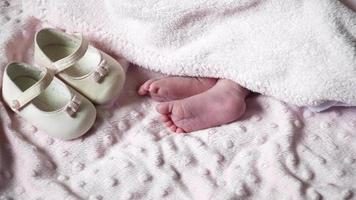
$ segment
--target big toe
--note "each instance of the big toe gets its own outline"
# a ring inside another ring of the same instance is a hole
[[[172,112],[173,104],[169,102],[164,102],[166,103],[161,103],[156,106],[156,111],[160,113],[161,114],[166,115],[171,113]]]
[[[156,79],[151,79],[145,82],[145,83],[141,85],[138,91],[138,94],[144,96],[142,95],[146,95],[149,91],[151,85],[155,80]]]
[[[149,89],[148,89],[151,94],[156,95],[157,95],[159,90],[160,90],[160,85],[162,84],[159,84],[159,81],[154,81],[156,82],[152,82],[149,87]]]

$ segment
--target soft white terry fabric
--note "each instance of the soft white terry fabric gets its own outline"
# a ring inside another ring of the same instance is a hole
[[[110,0],[104,1],[88,0],[70,1],[42,0],[40,1],[25,1],[25,7],[29,14],[62,28],[97,35],[98,40],[104,40],[114,50],[138,65],[167,74],[229,78],[239,83],[250,90],[271,96],[293,104],[315,106],[328,100],[356,105],[356,61],[355,57],[356,13],[337,0],[241,0],[237,1],[225,0],[182,0],[148,0],[144,1],[122,0]]]
[[[52,139],[14,114],[0,101],[0,199],[29,200],[41,199],[46,200],[65,200],[158,199],[200,200],[263,199],[306,199],[317,200],[354,199],[356,194],[356,109],[333,109],[323,113],[315,114],[306,109],[292,107],[272,98],[260,96],[248,99],[248,111],[241,121],[187,135],[170,134],[157,120],[158,115],[153,111],[154,105],[151,100],[136,96],[136,87],[143,82],[142,69],[129,67],[127,83],[119,100],[112,108],[98,108],[98,118],[93,129],[81,139],[70,141],[63,141]],[[38,22],[21,19],[21,11],[14,0],[9,3],[0,2],[0,72],[10,60],[31,60],[33,32]],[[91,39],[102,40],[106,42],[100,44],[104,49],[110,47],[110,39],[114,37],[98,30],[89,35]],[[75,28],[83,28],[69,21],[66,25]]]

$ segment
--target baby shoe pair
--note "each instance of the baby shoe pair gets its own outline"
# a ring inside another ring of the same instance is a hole
[[[73,139],[79,137],[88,131],[92,126],[96,118],[96,110],[92,102],[96,104],[104,104],[110,102],[116,98],[123,87],[125,80],[125,72],[119,62],[118,62],[105,53],[91,46],[87,40],[81,36],[71,35],[55,29],[45,28],[36,33],[35,40],[34,62],[46,68],[40,69],[24,63],[16,62],[8,64],[4,72],[2,93],[4,101],[10,106],[12,110],[37,127],[45,132],[52,137],[67,140]]]

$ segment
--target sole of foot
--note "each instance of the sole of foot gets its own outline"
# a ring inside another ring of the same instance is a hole
[[[248,91],[232,81],[224,79],[220,79],[214,87],[202,93],[184,99],[161,103],[157,105],[156,110],[162,115],[161,120],[171,131],[179,133],[190,132],[222,125],[236,120],[244,114],[246,107],[245,98],[248,93]]]

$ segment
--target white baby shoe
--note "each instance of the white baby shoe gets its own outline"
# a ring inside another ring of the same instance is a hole
[[[125,80],[125,72],[121,65],[109,55],[91,46],[87,40],[80,35],[78,36],[71,35],[55,29],[46,28],[37,32],[35,39],[35,62],[43,66],[49,67],[61,79],[95,103],[102,104],[110,102],[116,98],[123,87]]]
[[[79,137],[88,131],[92,126],[96,117],[96,110],[94,106],[90,101],[80,94],[66,85],[59,79],[53,76],[47,69],[43,70],[33,67],[27,64],[14,62],[7,65],[3,78],[3,85],[2,93],[4,101],[10,106],[12,110],[34,125],[38,128],[46,132],[49,136],[65,140],[69,140]]]

